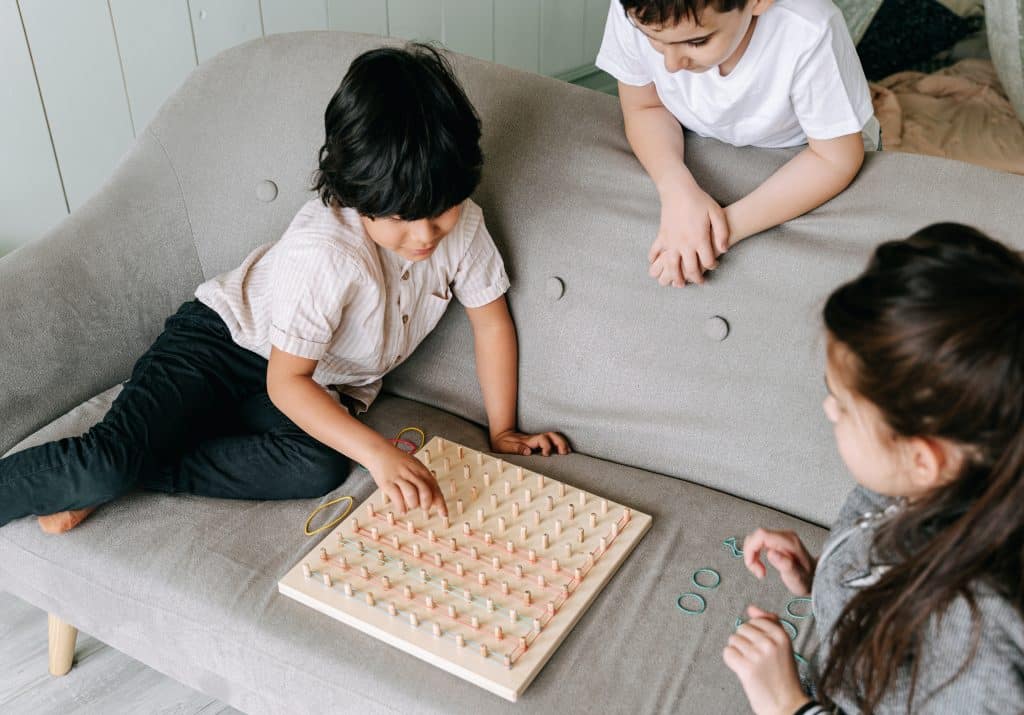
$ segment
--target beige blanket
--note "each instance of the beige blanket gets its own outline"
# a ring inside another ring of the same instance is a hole
[[[998,80],[992,63],[988,60],[968,59],[930,75],[911,71],[897,73],[871,86],[876,115],[881,125],[884,150],[901,151],[946,157],[1024,175],[1024,125],[1017,117]]]

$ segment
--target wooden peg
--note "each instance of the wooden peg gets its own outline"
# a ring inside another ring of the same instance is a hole
[[[493,556],[491,560],[492,568],[495,570],[500,570],[501,566],[500,559],[498,556]]]
[[[446,448],[447,443],[445,439],[437,436],[437,442],[439,453],[443,453]]]
[[[505,461],[502,459],[497,459],[496,462],[497,466],[497,470],[499,474],[504,471],[505,465]]]
[[[447,608],[448,617],[452,619],[457,619],[457,612],[456,608],[453,604],[449,604]]]
[[[479,493],[478,489],[475,485],[471,485],[471,497],[470,501],[474,502],[478,499]]]
[[[455,537],[449,537],[448,542],[449,549],[454,552],[457,552],[458,548],[457,545],[457,541]]]
[[[415,525],[411,519],[406,521],[405,525],[406,527],[407,533],[411,534],[415,534],[416,528],[415,530]]]
[[[580,567],[574,567],[573,572],[575,581],[578,583],[582,580],[582,571]]]
[[[458,456],[459,460],[463,460],[464,458],[464,447],[460,445],[458,448]]]
[[[421,548],[419,544],[414,543],[412,546],[412,553],[415,559],[421,557]]]
[[[600,544],[599,549],[602,554],[607,550],[608,546],[608,542],[606,537],[600,537]]]
[[[441,554],[434,552],[434,563],[435,567],[439,568],[443,568],[443,560]]]
[[[498,498],[496,494],[492,493],[489,498],[490,500],[490,505],[492,510],[497,509],[498,502]]]
[[[388,576],[384,575],[381,579],[382,586],[384,590],[388,590],[391,588],[391,584],[390,580]]]
[[[488,472],[484,472],[483,477],[484,486],[488,488],[491,484],[491,474]]]
[[[545,486],[545,478],[542,474],[537,474],[537,486],[538,490],[543,490]]]
[[[394,602],[389,602],[387,608],[388,614],[393,617],[397,615],[397,608]]]
[[[546,586],[546,582],[545,578],[543,574],[538,574],[536,578],[537,584],[539,587],[543,588]]]
[[[456,506],[457,512],[461,516],[464,512],[464,504],[462,499],[458,499],[456,502]]]
[[[543,625],[540,618],[533,618],[533,628],[535,632],[539,634],[541,632]]]
[[[554,601],[549,601],[546,606],[546,610],[549,616],[553,616],[556,611],[556,607]]]
[[[527,526],[523,524],[520,528],[519,536],[521,541],[526,541],[528,534]]]
[[[509,608],[509,619],[512,624],[515,624],[518,619],[518,611],[514,608]]]
[[[524,603],[528,606],[532,604],[532,597],[531,592],[528,590],[524,592],[523,597]]]
[[[568,584],[562,584],[561,589],[561,594],[563,599],[568,598],[569,594],[569,589]]]
[[[618,535],[619,531],[618,522],[612,522],[610,529],[610,537],[613,541]]]
[[[589,518],[589,525],[591,529],[596,528],[597,524],[597,515],[594,513],[590,513]]]
[[[428,595],[424,599],[424,603],[425,607],[429,609],[433,609],[435,604],[432,596]]]
[[[456,574],[461,577],[464,576],[464,568],[463,563],[459,562],[457,563],[456,564]]]
[[[471,470],[469,465],[464,465],[463,468],[463,475],[465,480],[469,480],[471,477]]]
[[[498,525],[498,534],[503,536],[506,529],[506,521],[504,517],[499,516],[497,521]]]
[[[545,510],[551,512],[554,508],[554,502],[552,497],[549,495],[545,497]]]
[[[602,515],[607,515],[608,511],[608,503],[607,499],[601,499],[600,504],[600,511]]]
[[[425,464],[429,465],[432,460],[431,452],[429,448],[423,450],[424,460]]]
[[[523,481],[524,477],[524,471],[522,467],[517,467],[516,472],[517,481],[521,483]]]
[[[551,561],[551,570],[556,573],[560,571],[560,566],[558,560],[553,558]]]
[[[465,640],[463,634],[456,634],[455,639],[457,647],[461,648],[465,646]]]
[[[476,457],[476,462],[478,466],[482,466],[484,461],[484,456],[481,452],[477,452]]]
[[[373,518],[375,517],[375,510],[373,504],[368,502],[366,506],[366,512],[368,517]]]
[[[556,538],[561,536],[563,527],[561,520],[556,520],[554,529]]]
[[[629,508],[624,508],[623,510],[623,514],[624,522],[627,523],[630,521],[631,517],[631,509]]]
[[[451,463],[450,458],[446,457],[445,457],[443,461],[443,467],[445,472],[449,472],[451,469]]]
[[[322,575],[322,582],[324,586],[328,588],[332,588],[333,584],[332,579],[330,573],[325,571]]]
[[[541,546],[542,550],[547,550],[550,544],[550,540],[549,536],[546,532],[542,534],[541,541]]]
[[[557,494],[559,498],[564,498],[566,494],[566,487],[564,483],[558,481],[557,488]]]
[[[528,488],[524,490],[524,502],[526,506],[531,505],[532,499],[532,491]]]
[[[541,519],[540,512],[534,510],[532,520],[534,526],[539,526]]]
[[[431,543],[437,543],[437,537],[436,533],[434,529],[428,529],[427,534],[428,541]]]
[[[403,585],[403,594],[404,598],[412,600],[413,594],[411,587],[407,585]]]
[[[370,591],[365,594],[365,601],[367,605],[372,607],[375,606],[375,600],[373,595]]]
[[[356,541],[357,549],[358,550],[360,554],[365,554],[366,549],[364,543],[360,540]]]
[[[480,586],[487,586],[487,578],[485,572],[478,572],[478,582]]]
[[[514,572],[516,577],[522,580],[523,576],[523,568],[522,564],[516,564],[514,568]]]
[[[343,570],[349,570],[349,564],[346,556],[341,554],[340,559],[340,565]]]
[[[579,528],[578,531],[577,540],[580,544],[584,543],[585,539],[585,533],[583,528]]]
[[[350,583],[346,582],[343,585],[343,591],[347,597],[353,597],[354,593],[353,589]]]
[[[525,652],[528,647],[527,638],[524,636],[519,636],[519,650]]]
[[[441,627],[439,623],[435,622],[432,625],[432,630],[434,637],[441,637],[442,633]]]
[[[507,540],[505,546],[506,552],[512,554],[515,550],[515,546],[513,540]]]
[[[477,508],[477,519],[478,525],[482,525],[485,519],[484,512],[484,508]]]
[[[447,578],[440,578],[440,585],[442,592],[448,592],[450,589],[449,582]]]
[[[400,550],[400,538],[396,535],[392,535],[391,542],[392,547],[396,550]]]
[[[322,562],[327,562],[329,559],[328,553],[325,547],[321,547],[319,553],[319,557]]]
[[[379,529],[376,527],[372,527],[370,530],[370,536],[373,541],[379,541],[380,535]]]
[[[470,617],[470,626],[475,630],[479,630],[479,619],[476,615]]]
[[[311,568],[309,564],[303,561],[302,566],[302,573],[305,578],[311,578],[312,574]]]
[[[491,532],[485,532],[484,536],[484,540],[485,544],[489,545],[493,545],[494,540],[493,536]]]
[[[429,579],[428,573],[425,569],[421,568],[419,571],[420,579],[421,583],[426,583]]]
[[[409,617],[409,622],[412,627],[419,627],[419,618],[415,612],[410,612]]]
[[[503,664],[506,669],[511,669],[512,664],[512,660],[510,654],[503,654]]]
[[[518,519],[520,514],[519,502],[513,502],[512,507],[512,515],[513,519]]]
[[[580,490],[578,494],[578,502],[580,506],[585,506],[586,502],[586,493]]]
[[[489,652],[486,644],[480,644],[479,648],[479,652],[482,658],[489,658]]]
[[[360,526],[358,518],[353,517],[351,523],[352,528],[354,536],[358,536],[359,532]]]
[[[399,564],[401,572],[404,573],[402,574],[407,573],[408,569],[408,566],[405,560],[400,560]]]
[[[385,565],[387,558],[385,552],[382,550],[377,550],[377,560],[380,565]]]
[[[495,609],[495,605],[492,597],[488,597],[485,602],[486,609],[489,613],[493,613]]]
[[[457,491],[457,487],[456,483],[454,479],[449,480],[449,491],[450,497],[455,498]]]
[[[575,517],[575,506],[571,503],[567,505],[567,513],[569,521],[573,521]]]
[[[468,589],[463,589],[463,598],[467,603],[471,603],[473,599],[472,592]]]
[[[499,625],[495,625],[493,633],[494,633],[494,638],[499,641],[503,639],[504,635],[502,627]]]
[[[472,546],[470,549],[470,555],[473,560],[479,560],[479,552],[476,546]]]
[[[510,591],[509,585],[507,581],[503,581],[501,585],[501,591],[502,595],[508,595]]]
[[[565,542],[563,549],[565,554],[565,558],[567,559],[571,558],[573,551],[571,542]]]
[[[360,577],[364,579],[368,579],[370,575],[368,568],[364,564],[359,569]]]
[[[463,527],[463,534],[467,536],[471,535],[472,532],[471,527],[469,522],[464,522]]]
[[[511,492],[511,485],[509,481],[505,481],[504,484],[504,495],[506,496],[510,496]]]
[[[393,511],[389,511],[386,518],[389,526],[395,526],[395,516]]]
[[[531,564],[536,563],[537,559],[536,552],[534,549],[528,549],[528,560]]]

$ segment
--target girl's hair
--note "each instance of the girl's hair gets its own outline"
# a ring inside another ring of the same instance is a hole
[[[355,58],[325,112],[326,140],[319,153],[319,167],[312,186],[325,205],[348,207],[369,218],[390,217],[411,220],[435,217],[468,198],[480,182],[483,159],[480,143],[482,123],[445,57],[430,45],[411,43],[402,48],[388,47],[368,51]]]
[[[865,712],[873,711],[901,672],[910,676],[907,710],[913,703],[926,626],[960,596],[972,610],[974,636],[961,669],[972,659],[980,634],[976,586],[988,586],[1024,613],[1024,539],[1024,262],[1020,254],[966,226],[948,223],[929,226],[906,239],[880,244],[862,275],[833,292],[824,310],[825,327],[847,358],[839,369],[847,388],[876,406],[894,435],[949,441],[964,449],[963,467],[955,479],[909,504],[877,532],[871,557],[892,565],[875,585],[862,589],[846,604],[835,626],[830,655],[820,679],[824,696],[845,692],[859,702]]]

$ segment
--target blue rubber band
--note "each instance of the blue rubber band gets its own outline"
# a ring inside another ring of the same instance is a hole
[[[713,569],[705,567],[696,570],[691,577],[691,582],[698,588],[708,590],[717,588],[721,581],[721,575]],[[697,580],[697,576],[702,573],[712,574],[716,579],[714,583],[706,585],[701,583]]]
[[[737,545],[737,537],[729,537],[722,542],[724,548],[730,551],[733,557],[742,559],[743,553],[742,549]]]
[[[677,599],[676,604],[679,610],[689,615],[698,615],[703,613],[706,609],[706,601],[701,595],[691,592],[681,594]],[[687,597],[694,597],[700,604],[699,610],[686,608],[682,604],[683,599]]]
[[[779,622],[782,628],[786,631],[789,636],[791,641],[795,641],[798,634],[798,630],[796,626],[790,622],[784,619],[779,619]]]
[[[790,607],[795,603],[805,603],[810,604],[812,603],[812,599],[808,597],[796,597],[789,601],[786,606],[786,613],[791,617],[798,620],[808,619],[813,614],[810,610],[805,614],[794,613]]]
[[[794,657],[797,662],[807,666],[809,665],[807,661],[798,653],[794,651],[793,653]]]

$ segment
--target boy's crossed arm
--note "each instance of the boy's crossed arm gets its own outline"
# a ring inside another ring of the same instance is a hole
[[[682,127],[661,101],[653,84],[637,87],[619,82],[619,92],[627,138],[637,157],[656,185],[662,205],[659,233],[649,253],[650,273],[662,285],[684,286],[686,282],[703,283],[703,272],[717,267],[717,258],[741,240],[810,211],[837,195],[850,184],[862,165],[864,157],[863,141],[859,132],[826,140],[808,139],[808,147],[795,156],[752,192],[724,209],[700,187],[684,164],[684,144]]]
[[[395,504],[400,514],[421,506],[426,512],[435,505],[441,514],[448,514],[441,488],[425,465],[352,416],[312,379],[318,361],[293,355],[273,347],[268,364],[267,388],[273,404],[309,435],[366,467],[380,488]],[[516,331],[503,296],[483,306],[466,309],[473,328],[478,376],[488,418],[491,447],[494,452],[527,455],[538,449],[545,457],[553,453],[566,454],[571,450],[564,437],[557,433],[526,434],[516,430],[517,371],[518,367]]]

